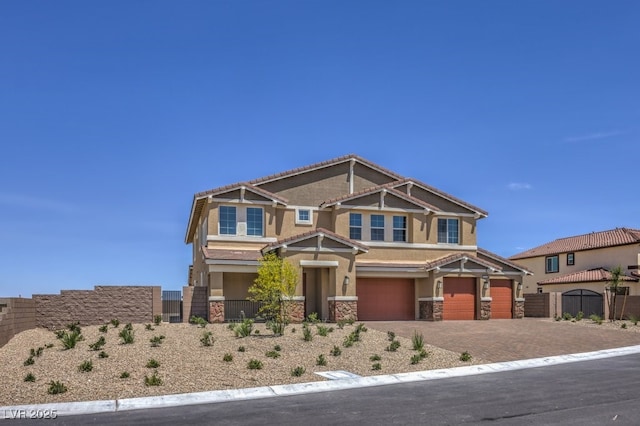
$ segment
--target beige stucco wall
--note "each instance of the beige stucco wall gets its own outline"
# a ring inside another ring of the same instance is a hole
[[[248,290],[254,283],[255,279],[257,278],[257,274],[249,273],[223,273],[224,284],[223,287],[224,296],[226,300],[246,300],[249,295]]]
[[[537,283],[541,281],[579,271],[601,267],[608,268],[612,268],[619,265],[622,266],[623,273],[629,274],[628,265],[640,265],[640,245],[629,245],[590,250],[580,251],[575,251],[575,265],[569,267],[566,263],[567,252],[559,254],[559,273],[545,273],[545,263],[546,256],[515,260],[515,262],[524,266],[533,272],[534,276],[527,276],[524,281],[525,293],[535,293],[537,288]]]

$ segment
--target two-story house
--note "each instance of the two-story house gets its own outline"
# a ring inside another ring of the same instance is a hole
[[[625,228],[616,229],[557,239],[510,257],[511,261],[517,261],[535,274],[524,278],[524,293],[562,293],[562,311],[575,315],[579,310],[588,315],[592,313],[600,315],[607,314],[606,297],[605,288],[609,286],[611,278],[610,269],[620,265],[624,274],[620,292],[633,296],[640,295],[639,275],[640,255],[640,230]]]
[[[229,311],[247,298],[248,290],[257,276],[258,261],[266,253],[273,252],[293,263],[300,270],[296,300],[296,320],[314,312],[321,318],[333,321],[345,318],[364,320],[424,320],[519,318],[523,316],[522,281],[529,272],[526,268],[477,246],[477,221],[487,216],[485,211],[417,180],[406,178],[355,155],[349,155],[241,183],[233,184],[195,194],[184,242],[193,245],[193,263],[190,267],[190,285],[207,287],[210,322],[230,320]]]

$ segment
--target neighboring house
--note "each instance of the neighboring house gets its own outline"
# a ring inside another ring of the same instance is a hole
[[[235,319],[240,308],[247,314],[253,309],[247,300],[248,290],[256,278],[259,258],[272,251],[294,264],[299,269],[299,285],[294,300],[296,321],[314,312],[321,318],[333,321],[346,318],[365,320],[424,320],[519,318],[523,317],[522,279],[529,271],[516,263],[477,247],[477,221],[487,216],[485,211],[417,180],[405,178],[354,154],[246,182],[234,184],[195,194],[185,238],[186,244],[193,244],[193,263],[189,269],[189,286],[207,286],[209,302],[209,320],[213,322]]]
[[[593,313],[600,315],[608,314],[607,309],[605,288],[609,286],[611,278],[610,269],[620,265],[624,274],[619,292],[634,296],[640,295],[639,273],[640,257],[640,229],[616,228],[617,229],[558,239],[510,257],[510,260],[517,261],[535,274],[524,278],[524,293],[562,293],[562,312],[568,312],[574,315],[580,310],[586,315]]]

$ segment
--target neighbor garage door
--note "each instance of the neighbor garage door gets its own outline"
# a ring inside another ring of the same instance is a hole
[[[491,305],[491,319],[512,319],[512,302],[513,298],[512,287],[512,281],[504,279],[492,279],[490,282],[490,291],[492,300]]]
[[[475,301],[475,278],[444,277],[444,284],[443,320],[474,320],[476,316],[475,311],[476,302]]]
[[[388,278],[358,278],[357,281],[356,291],[358,299],[358,320],[415,320],[415,303],[414,280],[410,279]]]

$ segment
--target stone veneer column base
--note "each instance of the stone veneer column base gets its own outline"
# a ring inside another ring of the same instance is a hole
[[[524,299],[516,299],[514,307],[514,318],[518,319],[522,319],[524,317],[525,311],[525,303]]]
[[[225,317],[224,300],[213,300],[209,299],[209,323],[222,323],[225,321]]]
[[[442,321],[443,315],[444,301],[439,298],[427,298],[419,300],[419,319],[423,320],[434,321]]]
[[[289,319],[292,323],[300,323],[304,321],[305,304],[304,300],[291,300],[287,302],[287,308]]]
[[[329,307],[329,321],[334,322],[351,319],[357,320],[357,301],[353,300],[349,301],[330,300],[328,301]]]
[[[480,320],[489,320],[491,317],[491,300],[481,300],[480,311]]]

